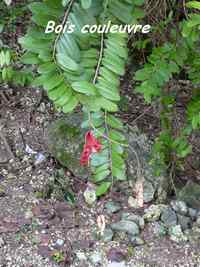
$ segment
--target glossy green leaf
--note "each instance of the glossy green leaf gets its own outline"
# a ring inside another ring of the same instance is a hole
[[[97,187],[96,192],[96,196],[99,197],[105,194],[109,189],[111,185],[111,182],[105,182],[103,183],[99,186]]]

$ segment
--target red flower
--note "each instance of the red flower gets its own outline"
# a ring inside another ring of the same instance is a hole
[[[93,153],[99,152],[101,150],[102,146],[99,141],[95,138],[91,131],[90,131],[86,133],[85,138],[85,143],[82,154],[81,155],[80,164],[84,166],[85,165],[89,165],[89,161],[92,154]]]

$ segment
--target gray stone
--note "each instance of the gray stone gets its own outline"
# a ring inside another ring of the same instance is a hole
[[[92,263],[96,265],[97,264],[102,263],[102,253],[98,251],[96,251],[92,253],[89,258],[91,262]]]
[[[64,240],[60,239],[57,239],[56,244],[56,245],[61,246],[65,245],[64,244]]]
[[[49,125],[48,129],[46,131],[46,141],[48,148],[49,152],[57,159],[59,163],[73,172],[76,176],[84,178],[88,178],[88,172],[87,168],[81,167],[80,164],[80,158],[84,142],[84,134],[80,130],[80,126],[82,122],[82,116],[78,114],[72,114],[64,119],[60,119],[56,121]]]
[[[142,172],[141,174],[144,179],[144,203],[148,203],[156,197],[158,201],[165,201],[169,190],[169,180],[164,170],[162,171],[160,176],[156,176],[154,169],[149,163],[151,158],[151,154],[152,144],[150,140],[143,134],[141,134],[137,127],[129,127],[127,136],[129,145],[128,160],[128,177],[135,182],[138,178],[138,169],[141,168]]]
[[[5,244],[5,242],[3,238],[1,236],[0,239],[0,248],[2,248]]]
[[[177,216],[178,218],[178,224],[181,225],[182,230],[185,230],[191,227],[192,223],[192,222],[191,218],[178,214]]]
[[[161,237],[167,234],[167,230],[164,224],[165,223],[159,222],[155,222],[151,223],[151,228],[153,232],[153,234],[157,237]]]
[[[105,206],[106,208],[109,213],[113,213],[118,212],[121,208],[121,206],[119,204],[112,201],[108,201],[110,202],[107,202]]]
[[[95,203],[97,198],[96,197],[96,192],[95,188],[89,186],[84,192],[83,195],[86,203],[91,206],[92,205]]]
[[[76,251],[76,256],[79,261],[83,261],[87,260],[87,258],[84,252],[79,252],[81,251],[77,252]]]
[[[190,242],[193,242],[191,243],[195,242],[195,245],[197,240],[199,243],[200,239],[200,228],[196,225],[194,225],[190,230],[187,235]]]
[[[190,207],[195,208],[200,208],[200,185],[191,181],[188,181],[186,185],[179,191],[178,195],[178,199],[185,201]]]
[[[168,227],[173,226],[177,224],[177,217],[175,212],[169,207],[168,207],[164,209],[162,213],[161,218],[162,222]]]
[[[152,184],[152,183],[145,180],[144,183],[144,194],[143,192],[144,203],[146,203],[150,202],[154,199],[155,189],[155,188]]]
[[[159,219],[161,215],[162,210],[162,206],[158,205],[151,205],[149,208],[145,209],[144,220],[148,222],[151,222],[159,220]]]
[[[197,214],[198,214],[197,210],[192,208],[189,208],[188,210],[188,214],[193,220],[197,218]]]
[[[126,220],[121,220],[121,221],[111,224],[111,226],[112,230],[125,232],[130,235],[138,235],[139,233],[139,228],[137,224],[135,222]]]
[[[197,224],[200,228],[200,216],[198,218],[197,216],[196,222],[196,226]]]
[[[133,236],[134,237],[130,237],[130,241],[133,246],[140,246],[145,244],[144,240],[142,238]]]
[[[171,226],[169,229],[169,231],[170,239],[175,242],[180,243],[178,242],[183,242],[188,240],[187,236],[183,233],[180,225],[174,225],[176,226]]]
[[[112,263],[108,263],[107,267],[126,267],[128,266],[124,263],[126,262],[110,262]]]
[[[108,228],[107,227],[104,231],[102,238],[102,241],[107,242],[108,242],[112,241],[114,234],[112,230],[113,229]]]
[[[122,213],[122,220],[127,220],[132,221],[138,224],[140,228],[140,229],[144,229],[145,223],[144,218],[138,215],[130,213]]]
[[[128,199],[128,206],[135,209],[138,209],[139,207],[137,199],[132,197],[131,195]]]
[[[173,210],[182,215],[186,215],[188,213],[188,209],[186,203],[183,201],[171,201],[171,204],[170,202],[172,209],[173,207]]]

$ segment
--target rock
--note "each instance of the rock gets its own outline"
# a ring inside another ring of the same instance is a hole
[[[30,209],[26,211],[25,214],[25,218],[28,219],[32,219],[34,217],[33,213]]]
[[[198,218],[197,216],[196,222],[196,226],[197,224],[200,228],[200,216]]]
[[[188,213],[188,209],[186,203],[183,201],[171,201],[171,204],[170,202],[172,209],[173,207],[173,210],[182,215],[186,215]]]
[[[107,267],[126,267],[128,266],[124,263],[126,262],[119,262],[121,263],[117,262],[112,262],[108,264]]]
[[[84,133],[80,133],[80,126],[82,122],[82,116],[78,114],[71,114],[64,119],[60,119],[54,122],[50,125],[46,131],[46,141],[48,148],[49,152],[57,159],[59,163],[73,172],[75,176],[81,177],[83,178],[87,178],[89,174],[87,168],[81,167],[80,162],[80,158],[84,142]]]
[[[159,222],[152,222],[150,226],[152,230],[154,235],[157,237],[161,237],[167,234],[167,230],[164,224],[165,223]]]
[[[134,236],[139,234],[139,228],[137,224],[135,222],[126,220],[122,220],[116,223],[111,224],[111,226],[112,230],[125,232],[130,235],[133,235]]]
[[[0,239],[0,248],[2,248],[5,244],[5,242],[3,238],[1,236]]]
[[[85,202],[89,205],[93,205],[96,201],[97,197],[96,199],[96,190],[92,187],[88,187],[85,191],[83,195],[84,195]]]
[[[64,240],[60,239],[57,239],[56,244],[56,245],[61,246],[65,245],[64,244]]]
[[[137,127],[130,127],[128,128],[128,132],[127,136],[129,145],[128,157],[127,161],[128,169],[128,176],[130,180],[136,181],[138,177],[137,173],[138,169],[138,159],[139,161],[143,172],[142,174],[144,178],[144,203],[148,203],[156,197],[160,201],[165,201],[169,190],[169,180],[163,169],[160,176],[155,176],[155,172],[153,167],[149,163],[151,156],[152,145],[151,141],[147,139],[145,135],[140,133]]]
[[[134,198],[131,196],[128,198],[128,206],[132,208],[138,209],[139,208],[138,201]]]
[[[112,201],[110,201],[106,203],[105,208],[107,209],[108,213],[114,213],[118,212],[121,208],[121,206],[119,204]]]
[[[198,214],[197,210],[192,208],[188,208],[188,214],[193,220],[197,218],[197,214]]]
[[[194,242],[196,246],[196,241],[198,241],[199,243],[200,239],[200,228],[198,226],[194,225],[190,230],[187,236],[188,236],[189,241],[193,243]]]
[[[45,155],[40,152],[41,153],[39,153],[36,155],[34,164],[37,165],[38,165],[44,162],[46,159]]]
[[[123,262],[121,261],[125,260],[126,256],[121,250],[114,248],[112,248],[108,251],[107,256],[108,260],[112,262]]]
[[[93,263],[95,265],[101,263],[102,263],[102,256],[101,252],[97,251],[96,251],[92,254],[91,254],[89,258],[92,264]]]
[[[76,252],[76,257],[77,257],[79,261],[86,261],[87,259],[87,258],[84,252]]]
[[[169,231],[170,239],[175,242],[180,243],[178,242],[183,242],[188,240],[187,236],[183,234],[182,230],[180,225],[174,225],[176,226],[171,226],[169,229]]]
[[[188,181],[186,185],[179,191],[178,195],[178,199],[185,201],[190,207],[195,208],[200,208],[200,185],[191,181]]]
[[[146,222],[151,222],[159,220],[160,216],[161,216],[161,212],[162,210],[160,205],[154,205],[154,204],[149,207],[150,208],[145,209],[144,220],[148,221]]]
[[[177,217],[175,212],[169,207],[168,207],[164,209],[162,213],[161,218],[162,222],[168,227],[173,226],[177,224]]]
[[[154,199],[155,189],[152,184],[151,182],[145,181],[144,182],[144,191],[143,195],[144,203],[146,203],[150,202]]]
[[[138,215],[133,214],[129,213],[122,213],[122,220],[127,220],[132,221],[139,225],[140,229],[144,229],[145,223],[144,218]]]
[[[6,191],[4,187],[2,186],[0,186],[0,197],[5,197],[6,195]]]
[[[109,228],[106,228],[104,231],[102,238],[102,241],[107,242],[113,241],[112,240],[114,235],[113,231]]]
[[[177,216],[178,218],[178,224],[181,225],[182,230],[185,230],[191,227],[192,223],[192,222],[191,218],[178,214]]]
[[[133,246],[140,246],[145,244],[144,240],[142,238],[138,237],[137,237],[133,236],[135,237],[130,237],[130,241]]]

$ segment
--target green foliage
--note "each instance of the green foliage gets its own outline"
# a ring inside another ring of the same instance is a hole
[[[175,92],[168,92],[166,89],[168,82],[183,70],[187,72],[189,78],[193,84],[199,85],[200,81],[200,77],[199,74],[200,70],[199,37],[200,14],[194,13],[190,13],[188,19],[179,24],[180,28],[179,32],[174,35],[174,30],[171,31],[171,41],[165,42],[163,46],[154,48],[143,68],[135,72],[135,80],[140,82],[140,85],[136,87],[136,90],[144,95],[144,99],[149,103],[158,98],[162,108],[160,115],[162,131],[156,141],[152,153],[153,157],[152,162],[155,165],[158,172],[164,167],[169,167],[173,161],[173,164],[178,164],[180,159],[184,158],[192,152],[192,148],[190,144],[188,144],[188,137],[191,132],[191,129],[196,129],[200,127],[200,109],[199,94],[198,92],[193,95],[192,99],[187,108],[187,119],[188,123],[185,128],[180,130],[179,136],[175,137],[173,135],[173,108],[176,103]],[[196,0],[188,3],[186,7],[200,9],[200,5]],[[172,97],[171,93],[174,94]]]
[[[7,49],[2,49],[0,52],[0,82],[11,83],[16,85],[23,86],[29,84],[32,80],[32,75],[29,71],[25,70],[18,70],[16,66],[15,58],[11,50]]]
[[[32,22],[25,36],[19,40],[25,52],[21,60],[24,64],[37,65],[37,76],[32,85],[37,87],[42,86],[57,108],[64,113],[72,112],[78,107],[83,107],[84,117],[82,128],[93,131],[94,135],[101,141],[103,148],[99,153],[92,154],[91,161],[91,180],[98,184],[97,196],[105,194],[115,180],[126,180],[126,156],[125,149],[127,145],[122,122],[112,113],[118,111],[120,104],[120,79],[125,73],[125,68],[128,58],[128,45],[129,37],[127,33],[88,33],[82,34],[81,29],[86,25],[105,24],[109,21],[113,24],[133,24],[144,17],[144,13],[141,7],[145,1],[141,0],[81,0],[77,1],[69,0],[47,0],[30,4],[29,8],[32,13]],[[153,42],[150,38],[134,43],[134,48],[146,50],[149,54],[143,68],[136,71],[134,77],[138,84],[135,91],[142,93],[147,103],[151,103],[155,100],[159,101],[161,108],[160,118],[162,130],[154,148],[154,159],[157,164],[168,166],[172,160],[184,158],[191,152],[191,148],[187,141],[189,133],[185,130],[190,128],[197,129],[200,125],[199,97],[194,95],[187,109],[188,119],[188,124],[179,134],[174,137],[172,111],[176,101],[176,93],[167,91],[167,86],[171,79],[178,77],[180,73],[184,72],[194,84],[199,84],[200,59],[198,46],[199,42],[199,27],[200,23],[199,4],[196,0],[186,4],[190,11],[187,19],[179,22],[176,29],[169,30],[167,40],[161,41],[162,45],[152,47]],[[55,21],[64,25],[75,25],[74,32],[45,33],[45,29],[49,21]],[[155,29],[155,33],[162,31],[174,22],[174,13],[172,10],[159,25],[159,30]],[[7,78],[9,72],[7,64],[9,55],[2,55],[1,64],[6,73],[1,75]]]
[[[124,150],[126,146],[126,139],[123,132],[123,125],[121,121],[117,118],[110,114],[106,114],[105,121],[103,118],[103,112],[97,112],[92,114],[91,119],[85,114],[86,117],[82,126],[84,128],[90,127],[91,120],[95,128],[94,133],[96,137],[101,139],[101,143],[103,144],[103,148],[101,152],[92,155],[91,161],[92,177],[91,176],[92,181],[98,184],[104,181],[104,185],[103,188],[109,184],[105,184],[105,180],[109,179],[112,183],[114,180],[126,180],[126,170]],[[101,186],[100,189],[103,190]]]
[[[43,86],[47,93],[50,99],[54,102],[55,106],[65,113],[72,112],[77,106],[82,105],[86,113],[86,119],[83,124],[83,127],[93,130],[95,135],[100,138],[103,145],[102,151],[92,155],[91,161],[92,175],[91,179],[100,186],[96,195],[104,194],[109,188],[114,179],[123,180],[126,178],[126,168],[124,154],[125,138],[123,132],[123,124],[116,118],[107,112],[116,112],[118,109],[118,103],[120,100],[120,77],[125,74],[125,66],[128,56],[128,51],[127,47],[128,37],[128,33],[107,33],[103,34],[93,33],[82,34],[81,29],[86,25],[102,24],[108,21],[112,23],[132,23],[145,15],[140,8],[144,1],[132,1],[128,0],[118,1],[93,1],[89,0],[71,1],[57,1],[53,2],[48,0],[44,2],[36,2],[29,5],[32,16],[33,25],[29,28],[27,34],[19,40],[22,46],[26,51],[22,58],[22,62],[28,64],[37,66],[38,77],[33,81],[33,86]],[[57,35],[54,33],[45,34],[45,28],[49,20],[60,21],[64,16],[66,20],[62,22],[66,25],[67,23],[75,25],[74,31],[69,33],[68,30]]]
[[[172,75],[179,73],[182,66],[187,58],[187,52],[186,48],[182,46],[176,47],[176,44],[170,43],[165,43],[162,47],[154,48],[151,55],[148,58],[148,62],[143,69],[139,70],[135,73],[135,80],[142,81],[142,84],[136,88],[136,91],[142,93],[147,103],[151,103],[152,99],[153,98],[162,96],[162,89],[165,84],[174,76]]]

